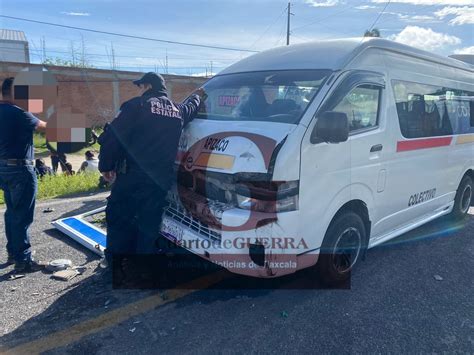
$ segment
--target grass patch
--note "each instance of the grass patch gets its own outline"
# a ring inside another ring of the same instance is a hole
[[[47,199],[56,197],[82,193],[98,191],[99,173],[95,174],[78,174],[70,176],[62,175],[61,174],[53,176],[46,176],[38,182],[38,192],[37,199]]]
[[[35,153],[40,155],[43,154],[48,153],[45,136],[44,133],[36,132],[34,132],[33,137],[33,142]]]
[[[45,176],[40,180],[38,180],[38,190],[37,199],[41,200],[78,194],[82,193],[104,191],[98,187],[99,174],[79,174],[71,176],[62,175]],[[0,195],[0,204],[4,204],[4,196],[2,192]]]
[[[98,214],[91,217],[93,218],[88,222],[90,222],[95,225],[102,229],[106,229],[107,227],[106,220],[106,216],[105,212],[102,212]]]

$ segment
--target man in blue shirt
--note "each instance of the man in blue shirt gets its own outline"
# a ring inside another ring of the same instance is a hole
[[[33,220],[37,187],[37,179],[34,166],[33,132],[46,130],[46,122],[40,120],[28,112],[13,104],[13,78],[6,78],[2,85],[2,95],[3,101],[0,101],[0,187],[4,192],[6,205],[5,220],[5,230],[7,241],[8,264],[15,263],[15,272],[31,272],[40,270],[43,266],[33,260],[31,254],[31,248],[28,230]]]

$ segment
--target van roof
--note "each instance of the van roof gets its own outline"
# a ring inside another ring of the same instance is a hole
[[[445,57],[385,39],[365,37],[367,38],[356,38],[332,40],[324,40],[311,42],[276,48],[264,51],[246,58],[236,63],[219,73],[220,74],[270,70],[313,69],[325,69],[338,70],[342,69],[354,58],[368,48],[377,48],[388,51],[395,52],[441,64],[473,72],[474,66],[462,62],[453,58]]]

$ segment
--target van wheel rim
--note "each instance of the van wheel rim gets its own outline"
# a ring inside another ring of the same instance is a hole
[[[464,190],[461,199],[461,212],[465,215],[468,211],[469,210],[472,198],[472,187],[469,185],[467,185]]]
[[[350,227],[343,231],[338,238],[333,249],[332,254],[332,261],[334,267],[338,273],[343,274],[349,272],[358,260],[360,254],[362,242],[362,238],[359,231],[355,227]]]

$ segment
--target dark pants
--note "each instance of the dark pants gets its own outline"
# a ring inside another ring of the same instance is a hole
[[[63,172],[67,170],[67,167],[65,166],[66,158],[64,154],[59,154],[61,155],[51,155],[51,162],[53,171],[56,173],[60,164],[61,167],[61,171]]]
[[[33,221],[36,194],[37,190],[37,177],[33,166],[0,166],[0,188],[3,189],[7,209],[5,213],[5,231],[7,239],[7,251],[9,255],[13,256],[16,262],[28,261],[31,260],[30,242],[28,233],[28,229]]]
[[[54,172],[57,172],[59,163],[59,157],[56,155],[51,155],[51,160],[52,168]]]
[[[159,187],[145,175],[134,172],[130,172],[124,175],[118,175],[111,192],[106,209],[107,235],[107,247],[105,253],[107,258],[110,262],[112,255],[141,254],[151,254],[156,250],[155,243],[158,236],[162,217],[163,209],[167,204],[165,200],[167,192],[163,190]]]

